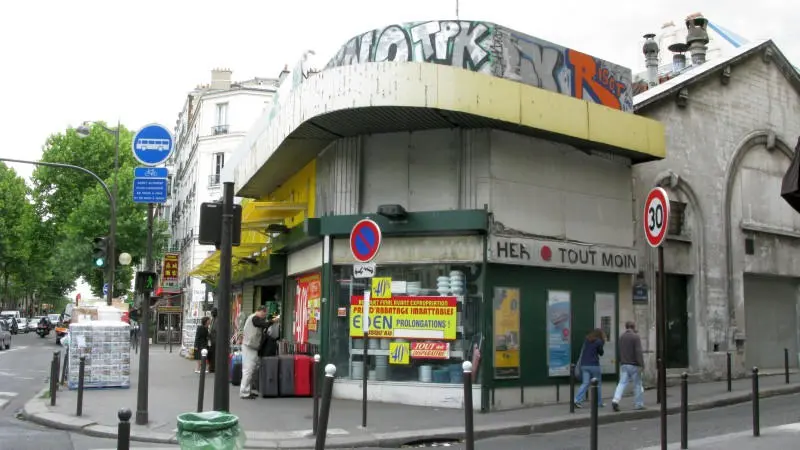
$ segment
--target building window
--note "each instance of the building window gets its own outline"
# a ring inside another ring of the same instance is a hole
[[[209,186],[215,186],[219,185],[220,181],[220,176],[222,169],[224,166],[225,153],[215,153],[213,156],[213,162],[212,173],[209,177]]]
[[[213,129],[213,135],[228,134],[228,102],[225,103],[220,103],[216,104],[216,124]]]
[[[685,235],[684,222],[685,214],[687,203],[676,201],[670,201],[670,212],[669,223],[667,233],[669,235]]]

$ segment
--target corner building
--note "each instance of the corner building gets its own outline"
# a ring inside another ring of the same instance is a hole
[[[234,182],[236,196],[244,197],[242,230],[260,230],[264,240],[250,248],[248,276],[233,276],[242,287],[241,309],[250,311],[263,299],[248,289],[270,280],[281,285],[285,340],[319,345],[324,361],[337,364],[336,397],[360,399],[362,373],[368,372],[370,400],[442,407],[462,407],[461,363],[468,359],[476,365],[475,406],[487,410],[554,401],[587,332],[602,326],[611,337],[604,369],[610,378],[616,378],[615,344],[621,322],[632,317],[632,280],[638,270],[631,171],[634,164],[665,157],[664,130],[658,122],[632,114],[631,70],[488,22],[436,21],[394,25],[361,34],[349,40],[322,70],[313,70],[305,57],[280,88],[273,109],[260,118],[224,170],[223,178]],[[372,287],[355,273],[348,237],[355,222],[368,217],[380,224],[384,241],[374,262],[390,299],[373,300],[372,323],[369,356],[364,364],[360,294]]]

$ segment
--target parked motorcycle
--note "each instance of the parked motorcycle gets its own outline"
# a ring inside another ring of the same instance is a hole
[[[36,333],[42,338],[46,337],[50,333],[50,329],[48,325],[44,324],[39,324],[37,327]]]

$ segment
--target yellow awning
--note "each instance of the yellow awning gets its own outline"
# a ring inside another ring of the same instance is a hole
[[[267,223],[282,220],[296,215],[307,210],[307,203],[301,203],[280,202],[258,201],[250,201],[243,205],[242,216],[242,223],[243,229],[246,224]]]

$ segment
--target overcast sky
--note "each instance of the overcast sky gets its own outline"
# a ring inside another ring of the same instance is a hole
[[[0,1],[0,85],[3,89],[0,122],[4,128],[0,157],[39,159],[46,136],[86,120],[121,121],[132,129],[153,121],[173,127],[188,90],[210,80],[210,70],[215,67],[231,68],[234,80],[276,76],[285,64],[293,65],[305,49],[314,49],[324,62],[350,37],[371,29],[400,22],[456,18],[456,0],[315,0],[293,1],[255,0],[48,0]],[[673,20],[679,25],[686,15],[700,11],[709,19],[751,40],[771,38],[796,65],[800,64],[800,8],[792,0],[761,0],[754,2],[739,0],[674,0],[662,2],[641,0],[545,2],[514,0],[460,0],[460,19],[489,21],[638,70],[643,66],[642,35],[648,32],[658,33],[664,21]],[[14,165],[20,174],[29,176],[31,167]]]

